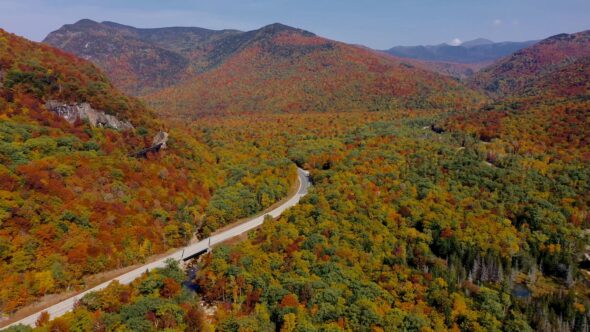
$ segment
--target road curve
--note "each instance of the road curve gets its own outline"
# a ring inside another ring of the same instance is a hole
[[[88,293],[98,291],[107,287],[111,282],[116,280],[123,284],[129,284],[148,270],[165,267],[165,261],[170,258],[179,261],[186,257],[189,257],[208,249],[211,246],[225,241],[249,231],[261,225],[268,214],[274,218],[279,216],[286,210],[296,205],[302,197],[306,195],[310,186],[309,173],[303,169],[297,168],[299,184],[297,192],[294,195],[279,206],[265,214],[254,218],[246,222],[237,225],[222,232],[215,234],[196,243],[187,246],[165,257],[153,262],[144,265],[124,274],[100,284],[88,290],[78,294],[47,308],[2,328],[3,329],[20,324],[34,326],[42,311],[47,311],[51,318],[58,317],[72,310],[76,302]]]

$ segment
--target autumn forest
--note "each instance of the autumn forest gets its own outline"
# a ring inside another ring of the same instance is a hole
[[[139,29],[115,23],[84,20],[60,28],[39,44],[0,29],[0,326],[4,327],[36,312],[41,312],[34,325],[11,325],[6,331],[448,331],[590,331],[590,31],[552,36],[497,60],[467,77],[456,77],[441,69],[440,63],[401,58],[367,48],[331,40],[278,23],[248,32],[194,28]],[[307,170],[312,184],[306,196],[276,219],[267,217],[262,225],[187,261],[167,260],[165,266],[147,271],[128,283],[113,281],[107,288],[81,296],[71,311],[55,317],[43,309],[189,244],[200,241],[279,204],[292,195],[298,184],[297,167]]]

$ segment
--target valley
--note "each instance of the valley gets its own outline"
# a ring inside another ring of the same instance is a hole
[[[78,294],[16,322],[7,331],[467,331],[585,331],[590,329],[590,274],[587,266],[590,220],[590,33],[585,31],[521,43],[496,43],[480,39],[463,44],[461,53],[449,45],[384,52],[325,38],[305,30],[277,23],[248,31],[207,29],[194,27],[146,28],[84,19],[51,32],[40,44],[0,31],[0,303],[5,319],[45,296],[70,291]],[[90,276],[133,266],[132,270],[91,288],[83,281]],[[195,270],[190,281],[180,263],[186,259]]]

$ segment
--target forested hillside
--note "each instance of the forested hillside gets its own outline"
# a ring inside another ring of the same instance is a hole
[[[552,76],[564,71],[571,70],[571,74],[574,74],[576,78],[582,78],[578,75],[588,75],[588,68],[575,62],[590,56],[590,30],[577,33],[557,35],[546,39],[532,46],[523,49],[497,62],[491,66],[481,71],[472,81],[473,85],[484,89],[492,95],[503,97],[510,96],[535,95],[551,93],[564,88],[577,89],[583,88],[583,92],[587,92],[587,81],[581,80],[577,82],[555,80]]]
[[[479,138],[486,141],[499,138],[495,144],[497,151],[493,154],[504,154],[508,151],[523,154],[542,154],[567,160],[590,160],[590,53],[590,32],[586,31],[578,33],[553,36],[500,61],[478,73],[470,83],[485,90],[495,100],[482,108],[472,112],[463,112],[445,121],[445,127],[454,130],[472,132]]]
[[[480,96],[452,79],[368,50],[328,40],[283,26],[269,26],[258,31],[261,36],[248,44],[239,52],[214,69],[206,72],[192,80],[150,95],[146,98],[155,108],[173,116],[196,117],[202,114],[267,112],[321,112],[387,110],[394,111],[399,108],[440,108],[453,107],[464,109],[480,100]]]
[[[590,225],[587,215],[590,172],[584,163],[542,159],[542,155],[526,156],[511,154],[489,163],[490,146],[467,135],[434,132],[426,125],[436,120],[438,112],[405,111],[395,116],[387,112],[248,116],[203,119],[195,125],[195,132],[217,133],[210,138],[219,142],[234,142],[234,137],[248,137],[250,143],[274,154],[285,155],[311,171],[314,187],[301,203],[276,221],[270,221],[244,241],[234,245],[220,246],[200,260],[195,282],[206,309],[206,321],[220,331],[341,331],[418,331],[441,330],[484,331],[583,330],[588,327],[589,300],[585,272],[577,266],[588,239],[583,230]],[[147,330],[191,326],[201,309],[188,295],[170,297],[168,288],[177,289],[161,279],[157,282],[138,281],[131,289],[114,285],[111,290],[83,299],[75,313],[45,325],[65,324],[72,327],[90,312],[94,323],[114,329],[133,323]],[[114,308],[102,299],[118,289],[126,291]],[[162,307],[170,302],[165,308],[176,308],[172,317]],[[142,294],[152,294],[150,301],[142,298]],[[149,274],[145,280],[159,277]]]
[[[238,33],[237,31],[216,31],[198,28],[181,28],[139,29],[110,22],[100,23],[85,19],[63,27],[47,36],[44,42],[89,60],[93,62],[105,70],[116,85],[130,93],[140,94],[175,84],[193,72],[202,70],[209,62],[204,58],[211,43],[220,38]]]
[[[151,145],[153,135],[166,126],[153,118],[153,113],[135,98],[126,97],[111,85],[103,73],[90,63],[48,46],[31,42],[0,29],[0,311],[10,313],[42,296],[66,290],[74,290],[85,284],[83,277],[144,261],[153,255],[181,245],[218,227],[271,205],[286,194],[295,176],[294,166],[284,158],[268,155],[249,145],[213,146],[203,137],[195,137],[181,129],[170,128],[167,148],[138,159],[129,155]],[[57,100],[63,103],[88,103],[94,108],[131,123],[132,129],[121,131],[106,127],[94,127],[88,122],[79,119],[71,123],[46,107],[48,100]],[[219,202],[235,199],[236,192],[264,193],[262,197],[243,197],[231,207],[218,208]]]
[[[542,154],[528,157],[510,154],[488,163],[489,146],[466,135],[434,132],[423,127],[435,120],[410,111],[394,117],[386,113],[285,116],[270,117],[252,129],[265,133],[252,138],[257,144],[277,150],[311,170],[314,188],[304,201],[275,223],[268,223],[248,240],[236,246],[219,248],[202,260],[197,278],[205,300],[217,306],[215,321],[220,330],[237,331],[241,329],[303,331],[325,330],[386,331],[407,330],[522,331],[555,329],[578,330],[588,326],[588,295],[583,271],[578,269],[578,262],[588,240],[582,230],[590,225],[587,215],[590,174],[586,163],[544,160]],[[238,133],[245,130],[238,121],[223,129]],[[270,325],[264,316],[270,314]]]
[[[276,23],[257,30],[245,32],[230,30],[214,31],[196,28],[137,29],[112,23],[100,23],[84,20],[72,25],[67,25],[46,37],[45,42],[87,58],[103,68],[117,85],[132,93],[147,95],[146,100],[167,117],[197,117],[204,114],[256,112],[285,112],[394,110],[399,107],[426,108],[439,108],[452,107],[464,109],[482,100],[482,96],[466,88],[453,79],[424,69],[416,65],[367,49],[321,38],[312,33]],[[155,49],[175,54],[167,56]]]
[[[248,33],[230,32],[207,57],[214,65],[188,80],[145,97],[168,119],[182,119],[168,150],[144,160],[123,159],[133,171],[148,169],[142,178],[159,177],[136,197],[126,191],[116,199],[138,206],[137,215],[108,219],[110,223],[146,221],[161,238],[153,240],[152,247],[167,248],[172,240],[185,241],[186,227],[202,236],[230,221],[267,206],[284,195],[294,174],[294,163],[310,171],[313,184],[307,197],[277,220],[268,220],[248,237],[219,246],[193,263],[199,267],[190,285],[197,294],[180,287],[181,275],[174,265],[147,274],[129,286],[113,284],[107,290],[84,297],[73,313],[53,320],[45,316],[37,330],[74,330],[92,326],[100,330],[164,330],[168,329],[240,331],[587,331],[590,323],[588,252],[590,220],[589,116],[587,42],[586,33],[556,36],[501,60],[471,80],[473,90],[458,81],[372,51],[324,39],[304,31],[276,24]],[[55,219],[50,239],[66,230],[88,229],[89,238],[103,219],[81,207]],[[137,137],[139,128],[128,134],[86,127],[87,141],[97,141],[96,158],[101,158],[100,171],[111,155],[124,156],[122,142],[109,152],[102,137]],[[58,280],[48,262],[17,272],[10,255],[2,261],[10,278],[6,290],[44,272]],[[141,253],[144,238],[125,228],[114,234],[128,234],[121,250],[105,257],[126,257],[127,243]],[[140,192],[145,182],[108,169],[100,175]],[[15,238],[30,234],[12,214],[8,214]],[[14,182],[27,189],[26,175],[16,163],[7,173],[26,179]],[[9,198],[6,211],[29,213],[43,210],[29,204],[15,210]],[[50,193],[61,202],[44,195],[43,203],[65,204],[60,192]],[[148,196],[165,193],[168,185],[180,191],[173,197]],[[88,258],[106,249],[87,246]],[[44,246],[23,246],[23,256]],[[66,263],[72,246],[59,248]],[[48,180],[61,179],[59,171],[48,172]],[[14,121],[37,113],[21,111]],[[149,204],[157,201],[162,207],[154,211]],[[102,261],[93,257],[91,267]],[[162,165],[172,164],[162,174]],[[11,142],[24,139],[15,135]]]
[[[114,331],[118,330],[131,331],[143,331],[164,330],[206,332],[213,331],[212,325],[208,323],[205,312],[201,306],[197,295],[182,285],[185,278],[185,274],[176,261],[169,261],[165,268],[154,270],[137,279],[130,285],[122,285],[117,282],[113,283],[100,292],[92,293],[83,297],[74,311],[51,321],[49,316],[44,314],[38,319],[36,331]],[[11,331],[28,331],[32,328],[21,327],[7,329]]]

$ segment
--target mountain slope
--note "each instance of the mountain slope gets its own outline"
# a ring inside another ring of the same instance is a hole
[[[148,100],[159,109],[171,104],[170,113],[187,115],[226,112],[284,112],[317,111],[384,110],[402,107],[421,108],[434,108],[451,106],[464,107],[478,97],[453,79],[436,74],[399,60],[370,50],[325,39],[304,31],[280,25],[272,25],[235,38],[239,40],[226,42],[231,54],[217,66],[183,83],[148,96]]]
[[[460,45],[456,46],[446,44],[419,46],[397,46],[385,51],[389,54],[401,57],[429,61],[453,62],[470,64],[474,63],[489,62],[510,54],[518,50],[530,46],[537,41],[513,42],[504,42],[496,43],[482,38],[466,42]]]
[[[103,68],[121,86],[134,93],[148,93],[147,99],[166,114],[187,115],[224,112],[360,110],[391,109],[399,107],[433,108],[451,105],[462,107],[478,99],[477,95],[453,80],[377,52],[321,38],[312,33],[276,23],[250,32],[227,31],[213,31],[196,28],[137,29],[108,22],[102,23],[94,30],[85,27],[87,21],[82,21],[70,26],[66,26],[47,37],[46,42],[87,57]],[[185,60],[179,67],[165,66],[161,68],[151,64],[151,59],[134,58],[133,62],[136,67],[150,67],[153,71],[131,70],[131,74],[118,68],[129,68],[129,60],[140,51],[146,42],[151,47],[173,52]],[[88,51],[87,44],[96,35],[114,44],[119,40],[124,40],[125,47],[104,48],[104,55],[95,50]],[[158,86],[148,82],[161,75],[171,80]],[[170,36],[165,43],[161,41],[163,35]],[[138,47],[126,47],[134,44],[126,40],[136,42]],[[144,83],[151,88],[139,89]],[[181,48],[179,40],[186,41]],[[188,34],[194,38],[182,37]],[[75,28],[76,33],[68,32]]]
[[[238,137],[230,145],[215,144],[215,138],[181,127],[169,128],[169,137],[159,131],[164,125],[137,99],[123,94],[108,81],[102,71],[90,62],[44,44],[35,43],[0,30],[0,311],[7,314],[47,295],[84,288],[95,274],[119,269],[148,259],[171,248],[182,246],[195,237],[206,235],[228,223],[261,211],[286,196],[296,176],[296,168],[288,159],[266,152]]]
[[[212,181],[206,179],[215,168],[208,166],[213,159],[201,143],[172,132],[167,150],[140,160],[127,155],[151,144],[152,137],[160,126],[141,102],[124,95],[111,85],[104,74],[91,63],[49,46],[32,42],[0,30],[0,311],[8,314],[40,297],[67,289],[74,290],[84,283],[84,276],[129,265],[182,243],[192,236],[193,224],[169,216],[190,211],[204,211],[211,193]],[[51,99],[65,105],[61,110],[77,108],[82,103],[89,103],[84,109],[97,109],[134,125],[121,130],[91,125],[92,121],[75,120],[69,123],[58,110],[51,110],[45,106]]]
[[[483,140],[499,139],[507,144],[507,151],[534,154],[549,153],[560,159],[575,159],[590,160],[590,73],[590,30],[573,34],[563,34],[551,37],[502,59],[476,74],[469,82],[476,88],[480,88],[496,100],[482,110],[450,118],[446,123],[447,127],[457,130],[474,132]]]
[[[437,61],[416,60],[416,59],[403,58],[399,59],[405,63],[410,63],[418,67],[444,75],[449,76],[460,79],[467,79],[472,77],[476,73],[483,68],[484,68],[491,64],[487,62],[475,63],[460,63]]]
[[[103,25],[125,33],[132,37],[139,39],[147,43],[152,43],[167,50],[183,54],[190,55],[192,51],[207,43],[219,38],[240,33],[238,30],[226,30],[218,31],[194,27],[178,27],[160,28],[142,29],[107,21],[101,23]]]
[[[127,97],[113,87],[104,74],[89,62],[80,59],[57,49],[28,41],[1,30],[2,53],[0,59],[0,79],[4,79],[4,87],[10,90],[12,94],[19,93],[31,95],[43,101],[50,99],[55,99],[65,102],[89,102],[96,108],[103,110],[111,114],[133,118],[139,122],[142,117],[145,121],[151,117],[147,110],[135,99]]]
[[[497,62],[491,66],[483,70],[473,79],[472,84],[485,90],[490,94],[499,96],[522,95],[527,95],[550,92],[548,90],[555,92],[560,89],[558,85],[563,84],[567,87],[574,87],[578,85],[583,85],[583,82],[576,83],[568,80],[577,78],[583,80],[580,75],[588,75],[587,68],[583,64],[585,57],[590,57],[590,30],[572,34],[561,34],[546,39],[532,46],[519,51]],[[564,77],[569,79],[566,81],[561,81]],[[585,90],[583,86],[580,89]]]
[[[117,27],[107,24],[102,24],[88,20],[83,20],[74,24],[65,26],[59,30],[49,34],[43,42],[75,54],[85,59],[92,61],[109,73],[110,78],[120,87],[129,92],[137,93],[145,89],[153,89],[168,85],[179,79],[188,67],[188,60],[178,53],[168,50],[148,41],[143,41],[137,32],[126,27]]]

